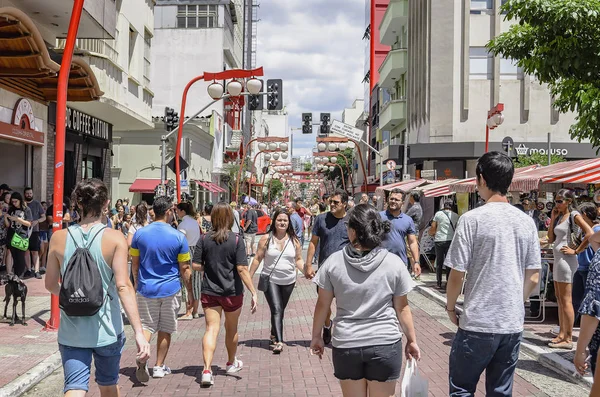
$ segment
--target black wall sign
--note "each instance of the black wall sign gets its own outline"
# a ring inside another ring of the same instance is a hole
[[[92,137],[103,141],[110,142],[112,141],[112,124],[77,110],[67,107],[66,116],[66,128],[72,132],[76,133],[79,135]],[[50,102],[48,109],[48,120],[49,124],[56,125],[56,103]]]

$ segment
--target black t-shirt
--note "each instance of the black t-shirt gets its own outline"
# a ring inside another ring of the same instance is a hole
[[[49,205],[46,211],[46,217],[52,217],[52,219],[54,215],[53,212],[53,205]],[[68,213],[68,209],[67,209],[66,205],[63,204],[63,217]],[[49,223],[49,229],[53,229],[53,222],[51,223]],[[64,222],[63,223],[66,227],[67,223],[68,222]]]
[[[249,222],[251,222],[250,226],[247,228],[245,232],[249,234],[254,234],[258,232],[258,226],[257,224],[258,220],[258,216],[256,210],[252,209],[250,209],[245,213],[244,218],[245,222],[244,225],[248,227]]]
[[[225,242],[218,244],[212,239],[212,232],[202,236],[198,242],[193,257],[193,263],[204,264],[204,274],[201,287],[202,293],[209,295],[222,296],[238,296],[243,294],[244,288],[242,281],[237,271],[237,265],[248,266],[245,245],[243,239],[238,236],[234,233],[230,232],[228,238]]]
[[[20,223],[16,221],[10,221],[10,226],[8,230],[8,234],[11,239],[15,233],[23,238],[27,238],[29,235],[29,228]],[[17,217],[23,220],[29,221],[33,221],[31,210],[28,207],[24,209],[19,209],[13,208],[8,211],[8,215]]]

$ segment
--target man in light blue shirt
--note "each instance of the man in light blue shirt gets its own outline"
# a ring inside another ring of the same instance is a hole
[[[413,221],[411,217],[402,213],[401,209],[404,197],[404,193],[399,189],[393,189],[390,193],[388,199],[388,210],[379,212],[382,219],[391,223],[391,228],[390,232],[386,234],[382,242],[382,246],[392,253],[397,255],[404,261],[410,273],[411,265],[407,255],[406,242],[408,242],[413,261],[412,269],[415,277],[418,277],[421,273],[421,268],[419,262],[419,251],[417,239],[417,232]]]
[[[287,202],[286,206],[290,215],[290,221],[291,219],[293,229],[297,237],[300,241],[302,246],[304,245],[304,241],[303,224],[302,220],[296,210],[296,202]]]

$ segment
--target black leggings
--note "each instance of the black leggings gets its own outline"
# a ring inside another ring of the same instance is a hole
[[[444,271],[443,269],[446,256],[450,247],[451,241],[445,241],[443,242],[435,242],[436,264],[436,274],[437,284],[441,286],[442,280],[442,274]],[[450,268],[447,268],[445,274],[446,272],[446,282],[448,281],[450,270]]]
[[[25,256],[26,252],[18,249],[11,246],[10,251],[12,257],[13,263],[13,273],[19,277],[23,277],[26,267],[26,263]]]
[[[283,342],[283,324],[284,312],[295,286],[295,283],[283,286],[275,284],[270,280],[267,291],[264,292],[271,312],[271,335],[275,336],[275,342]]]

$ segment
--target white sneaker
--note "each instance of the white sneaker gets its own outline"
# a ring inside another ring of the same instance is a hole
[[[171,373],[171,369],[168,367],[164,365],[161,367],[162,366],[157,366],[153,367],[153,378],[162,378],[166,375],[172,374]]]
[[[201,379],[201,386],[204,387],[208,387],[214,385],[214,380],[213,376],[212,371],[206,370],[207,371],[203,371]]]
[[[239,372],[243,367],[243,363],[242,361],[237,359],[237,356],[232,364],[227,364],[226,367],[226,373],[230,374],[233,373]]]

